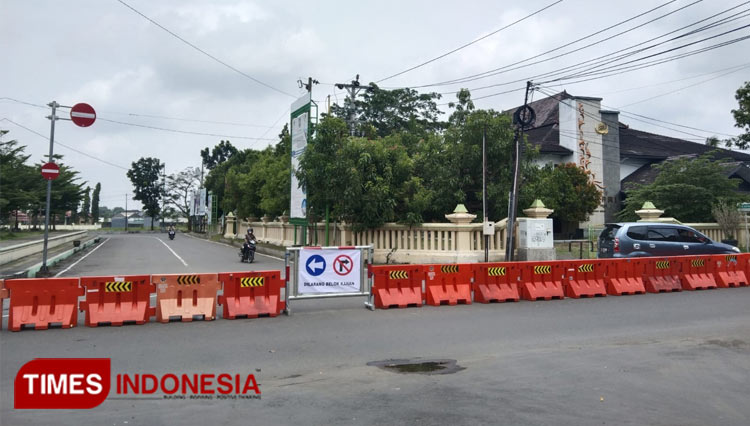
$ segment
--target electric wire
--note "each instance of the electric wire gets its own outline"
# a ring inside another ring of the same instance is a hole
[[[119,165],[97,157],[84,152],[63,143],[56,139],[55,138],[54,143],[55,143],[77,153],[105,164],[124,170],[129,170],[129,169]],[[38,136],[46,140],[49,140],[49,137],[42,134],[30,128],[16,122],[10,119],[4,117],[0,119],[0,121],[5,121],[9,122]]]
[[[177,39],[211,59],[240,75],[249,79],[267,88],[296,99],[296,96],[268,84],[242,71],[220,59],[204,50],[175,33],[122,0],[115,0],[123,5]]]
[[[635,52],[626,53],[613,58],[613,55],[630,50],[672,34],[718,16],[732,9],[731,8],[701,20],[661,35],[625,48],[612,52],[552,71],[547,72],[515,80],[480,87],[470,88],[471,91],[483,90],[496,87],[506,86],[511,84],[544,78],[548,78],[568,72],[596,65],[600,65],[608,63],[631,56],[644,50],[663,45],[675,40],[702,32],[720,25],[724,25],[737,19],[736,15],[745,14],[740,17],[748,16],[746,13],[749,9],[744,10],[734,15],[720,19],[720,20],[689,32],[652,45]],[[681,59],[684,54],[680,54],[666,59]],[[454,91],[452,92],[443,92],[440,94],[447,94],[458,93]],[[655,61],[654,64],[657,65],[662,62]]]
[[[147,125],[125,122],[98,117],[97,118],[98,120],[123,125],[169,132],[202,136],[207,136],[234,139],[241,139],[250,140],[267,141],[276,140],[271,138],[255,137],[209,133],[189,131]]]
[[[472,41],[438,56],[402,71],[383,78],[375,82],[379,83],[404,74],[426,65],[450,55],[469,46],[496,34],[502,31],[528,19],[562,2],[564,0],[558,0],[526,16],[515,21]]]
[[[573,41],[533,56],[504,66],[461,78],[425,85],[425,87],[459,84],[482,79],[546,62],[575,53],[598,44],[609,41],[617,37],[674,14],[698,3],[703,0],[699,0],[668,13],[657,17],[634,27],[608,37],[564,53],[555,56],[530,63],[524,64],[524,63],[572,45],[602,33],[652,12],[673,2],[674,1],[670,1],[640,14],[632,17]]]

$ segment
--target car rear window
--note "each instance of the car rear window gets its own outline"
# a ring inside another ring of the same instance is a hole
[[[635,240],[647,240],[647,226],[633,226],[628,229],[627,236]]]
[[[599,239],[605,241],[610,241],[614,239],[617,231],[620,227],[619,225],[615,225],[611,224],[613,225],[606,225],[606,226],[601,233]]]

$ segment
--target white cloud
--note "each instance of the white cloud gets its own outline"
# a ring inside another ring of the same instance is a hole
[[[246,24],[255,21],[261,21],[269,19],[270,15],[267,11],[263,9],[254,3],[245,1],[241,1],[233,4],[197,3],[178,6],[174,13],[179,17],[180,23],[180,27],[192,34],[194,33],[201,36],[221,30],[224,27],[238,24]]]

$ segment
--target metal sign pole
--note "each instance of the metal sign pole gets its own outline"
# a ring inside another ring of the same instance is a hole
[[[52,181],[48,179],[46,194],[46,205],[44,238],[43,247],[43,258],[42,265],[40,269],[40,275],[46,275],[49,273],[49,269],[47,265],[49,223],[51,196],[51,187]],[[51,121],[50,140],[48,163],[54,163],[53,154],[53,149],[55,125],[56,119],[57,121],[56,110],[60,105],[55,101],[53,101],[47,105],[51,107],[51,115],[47,117]]]

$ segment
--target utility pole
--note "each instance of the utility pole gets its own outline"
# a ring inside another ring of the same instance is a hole
[[[361,86],[359,79],[359,74],[357,74],[355,80],[352,80],[350,84],[339,83],[335,85],[339,90],[347,90],[349,98],[349,102],[347,106],[348,112],[347,119],[350,129],[350,135],[355,136],[356,127],[359,121],[356,118],[355,103],[356,97],[362,89],[369,91],[373,90],[373,86]]]
[[[484,231],[488,223],[487,192],[487,170],[486,147],[486,123],[483,128],[482,147],[482,158],[483,180],[483,219],[484,227],[483,225],[484,249],[484,261],[489,262],[488,254],[489,256],[489,237],[488,233]]]
[[[125,228],[127,234],[128,228],[128,209],[127,205],[128,199],[128,195],[126,192],[125,197],[125,210],[124,214],[125,218]]]
[[[47,180],[46,197],[45,224],[43,248],[43,258],[42,265],[40,269],[40,275],[45,276],[49,274],[49,269],[47,265],[48,243],[48,234],[51,197],[51,190],[52,180]],[[53,153],[53,149],[55,126],[55,121],[59,119],[56,115],[56,109],[61,106],[55,101],[53,101],[47,105],[51,108],[51,115],[47,117],[51,121],[50,140],[48,162],[52,163],[54,162]]]
[[[308,82],[306,83],[302,83],[304,82],[300,79],[297,80],[299,89],[304,87],[308,93],[311,93],[313,84],[317,85],[319,82],[318,80],[311,78],[313,77],[308,77]]]
[[[532,124],[535,118],[535,112],[528,104],[529,94],[532,88],[532,81],[527,81],[524,105],[516,110],[513,116],[514,122],[517,126],[514,137],[514,168],[512,188],[510,193],[506,242],[506,250],[505,261],[513,261],[513,256],[514,236],[516,216],[520,167],[522,156],[521,144],[526,126]]]
[[[162,208],[160,228],[162,228],[165,226],[164,222],[164,218],[166,211],[166,164],[164,163],[162,164],[163,168],[163,183],[162,204]]]

